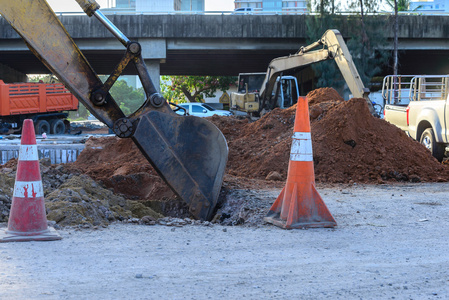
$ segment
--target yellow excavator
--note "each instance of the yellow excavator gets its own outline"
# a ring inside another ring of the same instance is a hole
[[[278,79],[283,78],[283,73],[298,68],[303,67],[326,60],[334,60],[339,68],[351,92],[353,97],[366,99],[371,113],[374,113],[373,105],[369,98],[369,89],[365,87],[356,68],[349,51],[340,32],[334,29],[332,30],[327,30],[319,40],[306,47],[301,47],[297,53],[287,56],[276,58],[271,61],[269,65],[263,82],[258,92],[254,93],[231,93],[231,107],[251,113],[255,112],[259,113],[263,110],[270,110],[280,106],[279,93],[282,93],[282,89],[278,86],[282,81]]]
[[[177,195],[187,203],[191,214],[197,218],[207,220],[212,218],[222,184],[228,153],[227,143],[221,131],[211,123],[201,118],[190,116],[180,116],[171,109],[168,102],[157,92],[141,55],[141,45],[137,42],[131,41],[111,22],[102,14],[97,3],[93,0],[76,0],[89,17],[94,16],[121,42],[126,49],[123,57],[105,83],[101,81],[48,4],[45,0],[0,0],[0,13],[25,41],[30,49],[46,66],[86,107],[95,117],[107,125],[118,137],[131,139],[137,146],[158,173]],[[110,89],[125,68],[130,63],[134,64],[146,94],[146,100],[140,108],[129,116],[124,114],[109,93]]]

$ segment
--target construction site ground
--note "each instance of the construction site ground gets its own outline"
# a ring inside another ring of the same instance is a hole
[[[449,298],[448,206],[449,183],[418,183],[420,184],[318,186],[318,190],[338,223],[336,229],[285,230],[267,225],[252,226],[188,225],[177,227],[159,225],[149,226],[116,223],[106,228],[92,229],[60,229],[63,240],[51,242],[33,242],[0,244],[0,299],[445,299]],[[264,208],[268,207],[281,189],[241,190],[241,196],[259,200]]]
[[[218,298],[279,299],[445,299],[449,297],[448,214],[449,168],[446,162],[440,163],[431,156],[428,150],[394,126],[370,115],[365,99],[343,100],[334,89],[318,89],[308,94],[316,183],[317,189],[338,224],[336,228],[330,228],[284,230],[264,222],[264,218],[286,182],[296,106],[284,110],[274,109],[255,122],[245,118],[216,116],[209,118],[225,135],[229,148],[229,157],[215,216],[209,221],[193,220],[185,203],[171,191],[135,146],[127,140],[105,135],[90,137],[75,163],[55,165],[43,158],[40,165],[49,224],[63,235],[62,241],[46,242],[0,243],[0,299],[110,299],[115,298],[138,299],[214,299]],[[0,226],[7,227],[18,160],[13,159],[0,166]],[[107,129],[84,127],[76,128],[75,133],[88,131],[107,134]]]

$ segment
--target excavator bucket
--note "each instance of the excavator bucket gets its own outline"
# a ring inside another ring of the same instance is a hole
[[[167,183],[189,206],[190,213],[200,219],[210,220],[213,216],[214,211],[220,191],[228,154],[228,149],[226,141],[222,133],[211,123],[201,118],[190,116],[178,116],[155,111],[151,111],[141,117],[133,137],[134,141],[150,162]]]
[[[211,219],[217,202],[224,174],[228,151],[226,140],[221,132],[211,123],[204,119],[188,116],[180,116],[173,112],[165,101],[161,101],[159,106],[149,105],[133,115],[132,120],[126,117],[108,92],[104,96],[93,92],[105,87],[45,0],[0,0],[0,13],[24,39],[30,49],[66,86],[86,107],[90,112],[109,127],[114,129],[122,127],[126,128],[132,122],[133,128],[129,135],[158,173],[177,195],[187,203],[192,214],[199,219]],[[155,91],[147,72],[143,72],[146,79],[147,89]],[[124,120],[121,125],[116,125],[119,120]],[[99,99],[94,95],[101,95]]]

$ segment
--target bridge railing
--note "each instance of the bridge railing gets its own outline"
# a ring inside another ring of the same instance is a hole
[[[234,15],[238,16],[247,15],[320,15],[314,12],[309,12],[306,10],[295,10],[273,11],[249,11],[245,12],[227,11],[138,11],[126,9],[102,9],[103,14],[108,15]],[[426,16],[430,15],[439,16],[448,16],[449,12],[442,12],[417,11],[413,12],[399,12],[399,15],[404,16],[410,16],[421,15]],[[57,16],[74,15],[84,15],[84,13],[80,11],[81,12],[56,12]],[[384,11],[373,13],[367,13],[364,15],[393,15],[394,12]],[[359,12],[353,11],[346,11],[340,12],[336,15],[359,15]]]
[[[310,14],[306,11],[297,10],[287,11],[258,11],[246,12],[224,11],[141,11],[123,10],[119,10],[101,9],[102,13],[106,15],[235,15],[239,16],[244,15],[287,15]],[[67,15],[83,15],[83,12],[55,12],[58,16]]]

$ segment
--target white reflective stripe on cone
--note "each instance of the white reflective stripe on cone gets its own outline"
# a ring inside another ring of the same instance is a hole
[[[37,161],[38,159],[38,154],[37,145],[20,145],[19,154],[19,160],[24,161]]]
[[[292,138],[292,144],[290,157],[290,161],[313,161],[313,154],[311,136],[311,132],[295,132]]]
[[[15,183],[13,196],[16,197],[25,198],[29,198],[44,197],[43,187],[41,181],[30,181],[26,182],[22,181],[16,181]]]

